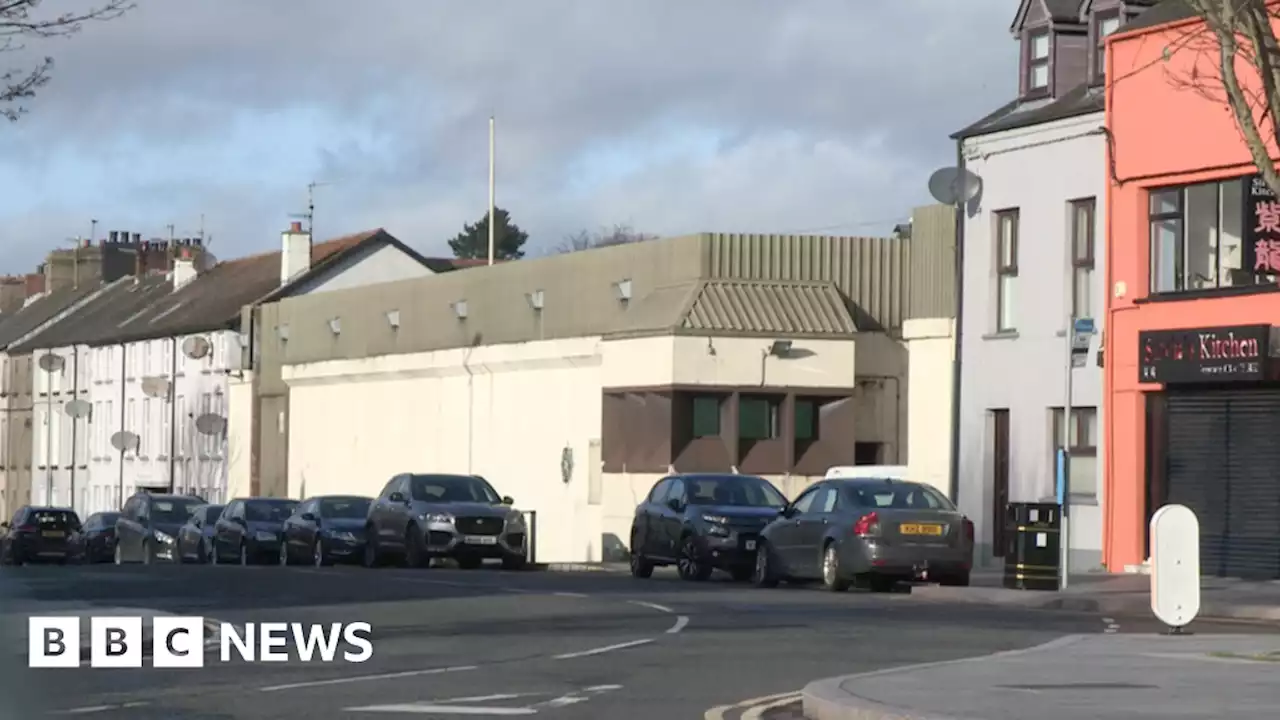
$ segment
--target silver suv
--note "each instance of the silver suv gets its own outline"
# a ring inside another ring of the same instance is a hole
[[[462,568],[478,568],[485,559],[499,559],[505,569],[522,569],[527,561],[528,532],[522,512],[512,508],[513,499],[499,495],[485,479],[479,476],[444,474],[406,474],[394,476],[371,505],[366,523],[366,538],[363,562],[368,568],[383,564],[390,555],[402,559],[409,567],[425,567],[435,557],[453,558]]]

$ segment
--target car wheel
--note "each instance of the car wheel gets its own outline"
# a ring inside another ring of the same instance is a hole
[[[482,563],[482,559],[477,557],[462,557],[457,559],[457,562],[460,568],[466,570],[472,570],[481,567]]]
[[[713,571],[712,566],[700,560],[700,554],[694,537],[691,535],[686,537],[681,546],[680,556],[677,563],[678,573],[682,579],[693,581],[704,581],[710,578]]]
[[[630,555],[630,569],[633,577],[641,579],[647,579],[651,577],[654,571],[654,565],[643,555],[633,551]]]
[[[312,552],[313,563],[315,567],[323,567],[329,564],[328,560],[322,541],[316,540],[313,545]]]
[[[198,542],[195,554],[196,552],[195,562],[198,564],[207,564],[209,561],[209,553],[207,549],[206,544],[202,537]]]
[[[412,524],[406,530],[404,538],[404,559],[406,567],[415,568],[422,568],[429,566],[429,558],[426,557],[422,547],[422,542],[418,541],[416,529]]]
[[[153,561],[153,549],[150,541],[144,541],[142,548],[142,563],[145,565],[151,565]]]
[[[362,565],[367,568],[375,568],[379,566],[381,561],[376,532],[373,528],[367,528],[366,533],[367,538],[362,557]]]
[[[502,567],[504,570],[515,571],[523,570],[525,568],[527,561],[526,557],[522,555],[505,556],[502,560]]]
[[[826,589],[833,592],[845,592],[849,586],[849,580],[840,573],[840,562],[837,548],[833,542],[827,544],[824,550],[822,563],[823,583]]]
[[[756,587],[765,588],[775,588],[778,584],[778,579],[773,571],[767,544],[760,542],[757,549],[755,565],[752,577],[752,582]]]
[[[286,542],[281,542],[278,561],[280,566],[287,566],[291,565],[289,554]]]
[[[242,540],[239,547],[239,564],[242,566],[248,566],[250,562],[249,554],[247,544]]]
[[[210,542],[210,565],[222,565],[222,559],[221,550],[216,539],[215,539]]]
[[[123,558],[121,548],[119,544],[117,544],[114,550],[113,560],[115,565],[123,565]]]

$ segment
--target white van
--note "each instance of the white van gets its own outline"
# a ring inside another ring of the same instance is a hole
[[[853,478],[903,480],[907,480],[907,467],[898,465],[862,465],[858,466],[838,466],[830,468],[825,475],[825,479]]]

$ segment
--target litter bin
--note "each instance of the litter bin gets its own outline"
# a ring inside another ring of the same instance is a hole
[[[1007,546],[1005,550],[1004,587],[1014,589],[1055,591],[1059,589],[1060,573],[1061,507],[1055,503],[1009,503],[1006,508],[1005,519]]]

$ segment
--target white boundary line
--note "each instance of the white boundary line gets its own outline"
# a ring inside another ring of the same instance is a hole
[[[469,665],[411,671],[378,674],[300,682],[270,686],[259,688],[259,692],[266,692],[356,683],[380,680],[443,674],[476,670],[480,666]]]
[[[656,640],[652,638],[648,638],[614,644],[582,651],[567,653],[553,656],[553,659],[560,660],[564,660],[603,654],[611,651],[629,648],[652,643]]]
[[[802,700],[802,696],[798,693],[791,697],[782,698],[763,704],[753,706],[747,709],[742,715],[740,720],[761,720],[765,712],[769,710],[791,704]]]
[[[751,708],[776,701],[781,701],[780,704],[786,704],[802,698],[802,694],[799,690],[790,692],[777,694],[743,700],[733,704],[717,706],[705,711],[704,720],[724,720],[728,712],[735,710]]]

